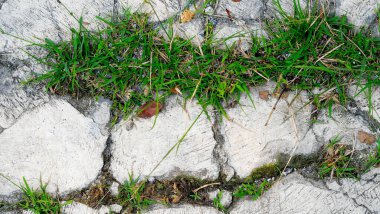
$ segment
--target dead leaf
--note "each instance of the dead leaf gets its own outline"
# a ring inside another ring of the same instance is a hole
[[[162,110],[163,106],[162,104],[155,101],[151,101],[146,103],[139,108],[139,112],[137,116],[141,118],[149,118],[156,115],[156,113],[160,112]]]
[[[231,22],[233,19],[231,13],[231,11],[227,9],[226,10],[227,16],[230,20]]]
[[[194,18],[195,14],[193,11],[186,9],[186,11],[185,9],[181,15],[180,19],[181,23],[185,23],[190,21]]]
[[[182,93],[178,87],[179,86],[175,86],[175,87],[170,89],[170,92],[173,94],[178,94],[182,95]]]
[[[269,91],[267,90],[262,90],[264,91],[259,91],[259,97],[263,100],[268,101],[269,99]]]
[[[232,0],[232,2],[240,2],[242,0]]]
[[[364,131],[358,131],[358,138],[361,143],[364,143],[370,145],[374,143],[375,143],[376,139],[377,138],[373,135]]]
[[[175,204],[180,202],[180,201],[182,197],[181,195],[172,195],[172,199],[171,202]]]

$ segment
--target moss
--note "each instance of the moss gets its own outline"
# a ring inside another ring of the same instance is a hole
[[[281,171],[280,169],[281,169],[277,163],[268,163],[270,164],[266,164],[258,168],[257,168],[251,172],[250,176],[247,177],[244,182],[253,182],[257,180],[265,178],[276,177],[280,175]]]

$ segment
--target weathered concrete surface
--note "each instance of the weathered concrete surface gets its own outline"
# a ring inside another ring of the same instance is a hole
[[[369,145],[361,143],[358,138],[358,132],[363,131],[372,134],[376,134],[370,129],[369,124],[364,118],[353,114],[347,111],[344,106],[337,105],[333,105],[331,115],[330,117],[327,109],[323,109],[319,115],[318,120],[313,126],[313,131],[319,141],[324,142],[328,142],[332,139],[337,137],[341,139],[340,143],[348,144],[359,150],[366,149],[370,147]]]
[[[364,89],[363,92],[361,87],[354,86],[350,86],[348,91],[349,95],[354,99],[357,108],[355,109],[358,110],[368,112],[369,116],[370,115],[376,120],[380,123],[380,87],[373,87],[370,92],[368,89]]]
[[[47,37],[54,41],[58,41],[62,39],[69,39],[70,27],[77,27],[78,23],[70,13],[71,11],[78,19],[81,15],[88,26],[86,27],[97,29],[101,22],[94,17],[99,16],[106,17],[111,15],[113,10],[114,2],[113,0],[98,0],[86,1],[64,0],[57,1],[53,0],[30,0],[26,1],[12,0],[8,0],[1,6],[0,19],[0,28],[7,33],[14,35],[27,40],[39,41],[35,38],[44,39]],[[27,44],[20,40],[10,36],[0,35],[0,52],[5,52],[14,51],[15,48],[22,47]]]
[[[284,12],[288,15],[290,15],[290,16],[294,14],[294,6],[299,6],[304,10],[307,9],[307,4],[306,0],[299,0],[299,5],[298,4],[294,5],[294,0],[281,0],[277,1],[280,3],[281,8],[278,7],[277,3],[276,3],[273,1],[268,1],[267,4],[267,10],[265,11],[265,15],[270,17],[274,15],[278,17],[279,18],[281,18],[282,12]]]
[[[182,206],[170,207],[170,208],[162,206],[155,206],[150,209],[150,210],[141,212],[144,214],[191,214],[196,213],[209,214],[221,214],[221,212],[220,212],[214,208],[210,207],[197,206],[191,205],[180,205]]]
[[[229,163],[235,170],[238,176],[245,177],[249,175],[252,170],[265,164],[275,161],[276,156],[280,153],[286,153],[291,154],[295,149],[295,154],[309,154],[317,151],[322,144],[316,140],[311,128],[309,121],[311,116],[311,107],[307,105],[308,99],[303,92],[295,97],[293,92],[285,99],[280,99],[271,117],[267,126],[265,125],[276,102],[277,98],[269,96],[267,101],[259,98],[259,92],[265,90],[272,92],[274,88],[272,83],[268,86],[258,87],[252,90],[251,96],[253,100],[254,106],[247,96],[243,96],[240,102],[241,106],[235,108],[227,109],[227,113],[231,120],[225,120],[222,126],[222,132],[225,137],[226,143],[225,147],[229,156]],[[287,105],[292,102],[291,106]]]
[[[189,1],[185,0],[178,0],[174,1],[166,0],[153,0],[149,1],[139,0],[119,0],[121,10],[129,9],[133,12],[138,11],[138,12],[147,13],[151,15],[151,21],[162,21],[180,14],[180,12],[186,8],[186,7],[190,6]],[[196,2],[202,2],[201,0]]]
[[[17,183],[21,182],[24,176],[33,187],[38,187],[39,183],[40,177],[44,183],[49,183],[48,188],[49,193],[58,191],[63,193],[85,187],[96,178],[103,164],[103,160],[101,155],[105,147],[107,136],[102,135],[98,124],[94,123],[92,119],[86,118],[70,105],[66,102],[61,100],[55,100],[24,113],[15,124],[3,131],[0,135],[0,171]],[[8,195],[17,190],[17,188],[1,177],[0,182],[0,195]]]
[[[375,207],[375,209],[370,209],[358,203],[344,192],[334,191],[326,187],[326,185],[322,182],[317,182],[306,179],[296,173],[294,173],[284,178],[273,186],[273,187],[256,201],[252,201],[251,199],[239,201],[231,210],[230,214],[251,213],[298,213],[365,213],[378,212],[379,210]],[[371,186],[377,188],[371,192],[369,198],[373,201],[374,198],[380,194],[379,190],[380,189],[373,185]],[[365,191],[366,186],[356,185],[361,191]],[[352,191],[360,194],[360,191],[354,190]],[[375,201],[373,206],[379,206]],[[362,196],[367,199],[367,196]]]
[[[108,214],[112,212],[117,212],[118,214],[121,210],[121,206],[120,205],[102,206],[98,209],[94,209],[90,207],[87,206],[87,205],[76,202],[73,202],[73,203],[64,207],[63,208],[62,213],[65,214]]]
[[[335,13],[337,16],[341,16],[346,15],[348,19],[348,21],[358,27],[367,27],[371,25],[375,20],[376,18],[376,14],[375,12],[378,7],[379,1],[377,0],[336,0],[335,3]]]
[[[229,18],[236,19],[242,19],[257,20],[260,18],[262,18],[265,7],[263,1],[259,0],[243,0],[239,1],[225,0],[220,0],[218,6],[217,4],[216,13],[217,15]],[[230,15],[227,14],[229,13]]]
[[[123,182],[128,179],[129,173],[133,173],[134,177],[139,177],[143,178],[149,174],[165,155],[181,138],[202,110],[200,106],[189,102],[186,105],[186,112],[182,107],[182,100],[178,97],[171,97],[168,101],[164,110],[159,114],[154,127],[153,126],[155,118],[134,120],[132,126],[129,122],[123,121],[117,125],[112,133],[112,141],[113,139],[112,152],[113,156],[110,169],[115,177],[119,182]],[[155,177],[173,177],[180,174],[186,174],[205,179],[217,179],[219,172],[218,165],[214,159],[212,154],[216,143],[213,137],[212,126],[212,122],[208,120],[203,113],[186,136],[184,140],[179,147],[178,154],[175,148],[169,155],[151,175]]]
[[[23,65],[15,65],[9,62],[5,61],[1,61],[1,55],[0,57],[0,127],[5,129],[10,127],[16,120],[25,110],[29,110],[46,102],[49,100],[49,96],[45,93],[41,87],[29,86],[22,85],[21,81],[25,81],[28,79],[27,74],[31,72],[31,67]]]
[[[328,188],[334,191],[340,192],[353,199],[355,202],[357,204],[365,207],[373,213],[377,213],[380,212],[380,168],[375,168],[362,176],[361,180],[357,181],[353,179],[342,179],[338,181],[334,181],[328,182],[326,184]]]

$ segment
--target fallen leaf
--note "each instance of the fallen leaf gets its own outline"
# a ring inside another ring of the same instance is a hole
[[[232,2],[240,2],[242,0],[232,0]]]
[[[139,108],[139,112],[137,116],[141,118],[149,118],[156,115],[156,113],[160,112],[161,111],[163,107],[162,104],[159,103],[155,101],[151,101],[146,103]]]
[[[190,21],[194,18],[195,14],[194,12],[187,9],[186,10],[185,9],[181,15],[180,19],[181,23],[189,22]]]
[[[369,145],[373,144],[376,140],[376,137],[373,135],[364,131],[358,131],[358,138],[361,143],[364,143]]]
[[[228,17],[232,22],[232,16],[230,10],[226,9],[226,12]]]
[[[178,87],[177,86],[175,87],[170,89],[170,92],[173,94],[178,94],[182,95],[182,93]]]
[[[181,195],[172,195],[172,199],[171,202],[175,204],[180,202],[180,201],[182,197]]]
[[[259,91],[259,97],[263,100],[268,101],[269,99],[269,91],[267,90],[262,90],[264,91]]]

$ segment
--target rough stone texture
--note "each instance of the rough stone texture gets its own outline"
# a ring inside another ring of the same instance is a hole
[[[359,131],[364,131],[371,134],[376,134],[370,128],[368,122],[361,117],[353,114],[349,112],[343,107],[339,105],[333,105],[331,117],[329,115],[328,110],[325,109],[321,111],[318,118],[318,122],[313,125],[313,130],[318,140],[322,142],[328,142],[332,139],[336,137],[342,138],[341,139],[340,143],[349,144],[353,146],[359,150],[366,149],[370,147],[366,144],[360,143],[357,136]]]
[[[277,183],[267,192],[256,201],[248,200],[239,201],[232,209],[230,214],[251,213],[319,213],[368,213],[368,211],[379,211],[377,210],[370,210],[356,202],[346,194],[328,189],[322,182],[314,182],[304,178],[300,175],[295,173],[286,177]],[[378,189],[377,192],[374,196],[379,195]]]
[[[239,1],[225,0],[220,0],[216,10],[216,14],[222,16],[230,18],[237,19],[244,19],[257,20],[263,16],[263,12],[265,8],[263,1],[259,0],[243,0]],[[230,17],[229,17],[226,11],[227,9],[230,13]]]
[[[84,187],[96,178],[103,164],[103,162],[101,154],[105,147],[107,136],[103,136],[100,131],[99,125],[95,123],[90,119],[85,117],[65,101],[59,100],[55,100],[34,109],[23,114],[14,125],[0,133],[0,171],[18,184],[24,176],[33,187],[38,187],[40,176],[43,182],[49,182],[48,189],[49,192],[55,192],[58,188],[60,193],[63,193]],[[17,190],[17,188],[1,177],[0,182],[0,195],[7,195]]]
[[[365,207],[369,210],[376,213],[380,212],[380,168],[375,168],[366,174],[362,176],[361,180],[357,181],[352,179],[342,179],[338,181],[333,181],[325,183],[329,189],[339,192],[341,192],[350,198],[354,200],[356,204],[361,205]]]
[[[19,82],[27,80],[27,76],[26,74],[30,72],[32,68],[22,65],[14,65],[10,63],[6,62],[0,60],[0,127],[5,128],[9,128],[24,111],[31,109],[44,103],[49,100],[49,96],[44,93],[42,89],[38,91],[36,87],[30,86],[24,86]],[[14,66],[19,67],[14,69]]]
[[[262,37],[262,36],[266,37],[266,33],[262,30],[261,23],[253,23],[247,24],[243,21],[237,22],[232,22],[229,21],[225,22],[220,22],[215,26],[214,33],[214,39],[216,44],[223,48],[230,47],[234,45],[238,45],[241,49],[246,51],[251,48],[251,37],[254,36]]]
[[[150,210],[141,212],[144,214],[191,214],[196,213],[209,214],[221,214],[221,212],[220,212],[214,208],[210,207],[197,206],[191,205],[180,205],[182,206],[172,207],[168,208],[168,207],[159,206],[155,206],[150,209]]]
[[[119,0],[122,9],[129,9],[134,12],[135,11],[137,11],[145,13],[149,13],[151,16],[151,20],[154,21],[162,21],[174,16],[179,15],[182,10],[189,6],[190,6],[188,1],[186,0],[177,0],[173,1],[167,0],[152,0],[147,3],[146,1],[142,0]]]
[[[227,208],[231,205],[232,201],[232,193],[228,191],[224,190],[222,190],[220,201],[220,202],[223,206],[223,207]],[[209,193],[208,194],[208,198],[212,201],[216,198],[217,198],[221,190],[216,190]]]
[[[348,19],[348,21],[358,27],[367,27],[370,25],[375,21],[376,17],[375,11],[380,1],[376,0],[335,0],[335,14],[339,16],[346,15]]]
[[[62,211],[63,214],[108,214],[111,212],[109,211],[116,212],[120,212],[121,208],[120,204],[116,206],[112,205],[109,207],[105,206],[101,206],[100,209],[94,209],[90,207],[87,206],[87,205],[76,202],[73,202],[73,203],[64,207]]]
[[[21,1],[17,0],[8,0],[1,6],[0,19],[0,27],[6,32],[24,39],[37,40],[34,38],[39,38],[43,39],[47,37],[53,40],[67,39],[70,31],[70,27],[77,27],[78,23],[65,8],[65,7],[77,17],[83,16],[84,21],[89,23],[88,28],[97,28],[100,22],[95,17],[99,15],[103,17],[109,16],[112,13],[114,1],[110,0],[95,0],[87,1],[65,0],[56,1],[54,0],[25,0]],[[3,35],[0,35],[0,52],[5,51],[10,51],[15,48],[24,46],[26,43],[12,37]]]
[[[376,120],[380,123],[380,87],[376,87],[372,88],[371,93],[369,93],[368,89],[366,89],[360,93],[359,93],[362,89],[359,87],[355,86],[351,86],[348,91],[350,96],[354,99],[357,106],[356,106],[359,110],[367,112]],[[371,112],[369,108],[370,105],[369,100],[371,100]]]
[[[308,122],[311,116],[311,106],[303,106],[309,101],[303,92],[297,97],[290,108],[287,104],[292,102],[294,95],[292,92],[286,99],[281,99],[277,105],[276,109],[273,113],[268,125],[265,125],[271,111],[277,100],[277,98],[271,96],[268,101],[262,100],[259,96],[259,90],[266,90],[273,91],[273,84],[253,89],[251,96],[253,100],[254,106],[247,96],[243,96],[240,102],[241,106],[226,110],[230,120],[225,120],[222,125],[222,132],[225,137],[226,143],[225,147],[229,155],[229,163],[235,170],[238,176],[245,177],[249,175],[252,170],[270,162],[274,162],[278,153],[286,153],[291,154],[295,148],[295,154],[309,154],[315,152],[320,148],[321,144],[317,142]]]
[[[113,145],[112,150],[113,157],[110,169],[116,179],[120,182],[124,182],[128,177],[129,173],[133,173],[134,177],[143,177],[148,176],[151,171],[160,161],[170,149],[173,146],[178,142],[202,110],[200,106],[189,102],[186,105],[186,112],[181,105],[182,100],[178,97],[171,97],[166,104],[165,110],[158,115],[154,128],[152,128],[154,121],[154,117],[147,119],[139,119],[135,120],[133,126],[125,121],[116,126],[112,134]],[[203,113],[189,132],[180,146],[177,154],[175,148],[172,152],[151,175],[157,177],[172,177],[179,174],[186,174],[195,176],[205,179],[217,179],[219,172],[218,166],[212,155],[216,143],[213,137],[213,133],[211,128],[212,122],[208,120]]]

